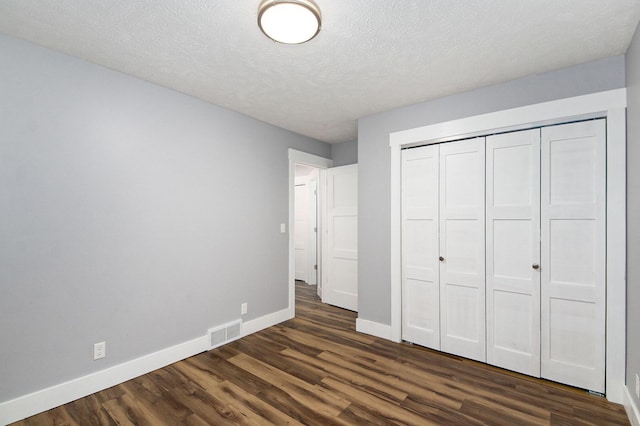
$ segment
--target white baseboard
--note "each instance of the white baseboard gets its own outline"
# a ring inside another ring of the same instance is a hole
[[[0,424],[7,424],[59,406],[118,384],[202,352],[208,348],[208,341],[207,336],[203,336],[162,350],[103,370],[19,397],[15,399],[0,403]]]
[[[639,408],[635,403],[631,395],[628,387],[624,385],[623,398],[623,404],[629,419],[632,426],[640,426],[640,412]]]
[[[368,320],[357,318],[356,321],[356,331],[367,334],[382,338],[387,340],[391,340],[391,326],[389,325],[379,323]]]
[[[29,394],[4,402],[0,403],[0,425],[8,424],[59,406],[108,388],[200,353],[209,349],[209,339],[206,335],[121,364]],[[241,324],[241,337],[245,336],[292,318],[289,309],[285,309]]]
[[[291,310],[287,308],[246,322],[243,322],[241,326],[241,337],[243,337],[293,318],[295,316],[291,314]]]

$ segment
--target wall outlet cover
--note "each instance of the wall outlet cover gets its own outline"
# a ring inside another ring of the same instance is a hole
[[[106,342],[100,342],[95,344],[94,345],[94,360],[100,359],[105,357],[106,355]]]

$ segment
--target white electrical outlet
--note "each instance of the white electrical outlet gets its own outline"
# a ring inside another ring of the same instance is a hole
[[[639,400],[640,398],[640,378],[638,374],[635,374],[635,390],[636,396]]]
[[[248,302],[247,304],[246,302],[241,304],[241,315],[247,314],[248,310]]]
[[[106,355],[106,342],[100,342],[95,344],[94,345],[94,360],[100,359],[105,357]]]

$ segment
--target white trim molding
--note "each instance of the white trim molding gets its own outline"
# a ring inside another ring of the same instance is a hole
[[[391,133],[389,138],[391,165],[391,316],[391,340],[401,342],[401,148],[477,136],[506,131],[518,130],[584,119],[607,117],[607,127],[607,299],[606,396],[611,402],[622,403],[625,380],[626,329],[625,318],[626,294],[626,197],[626,89],[623,88],[494,112]]]
[[[624,393],[624,399],[623,404],[628,417],[632,426],[640,426],[640,409],[635,403],[627,386],[625,385],[623,395]]]
[[[4,402],[0,403],[0,425],[8,424],[31,416],[103,390],[179,361],[209,350],[209,338],[208,334],[189,341],[119,364],[109,368]],[[240,338],[290,319],[288,308],[246,322],[241,324]]]
[[[370,335],[388,340],[391,340],[391,325],[383,324],[368,320],[357,318],[356,321],[356,331],[362,333]]]
[[[241,326],[240,337],[244,337],[293,318],[288,308],[242,323]]]
[[[208,335],[197,338],[135,359],[106,369],[13,399],[0,404],[0,424],[7,424],[59,406],[124,382],[207,350],[209,346]]]

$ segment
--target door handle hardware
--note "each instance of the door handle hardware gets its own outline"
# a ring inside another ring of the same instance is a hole
[[[540,268],[539,264],[534,264],[532,265],[533,269],[538,270]]]
[[[440,256],[439,259],[441,262],[445,260],[443,256]]]

